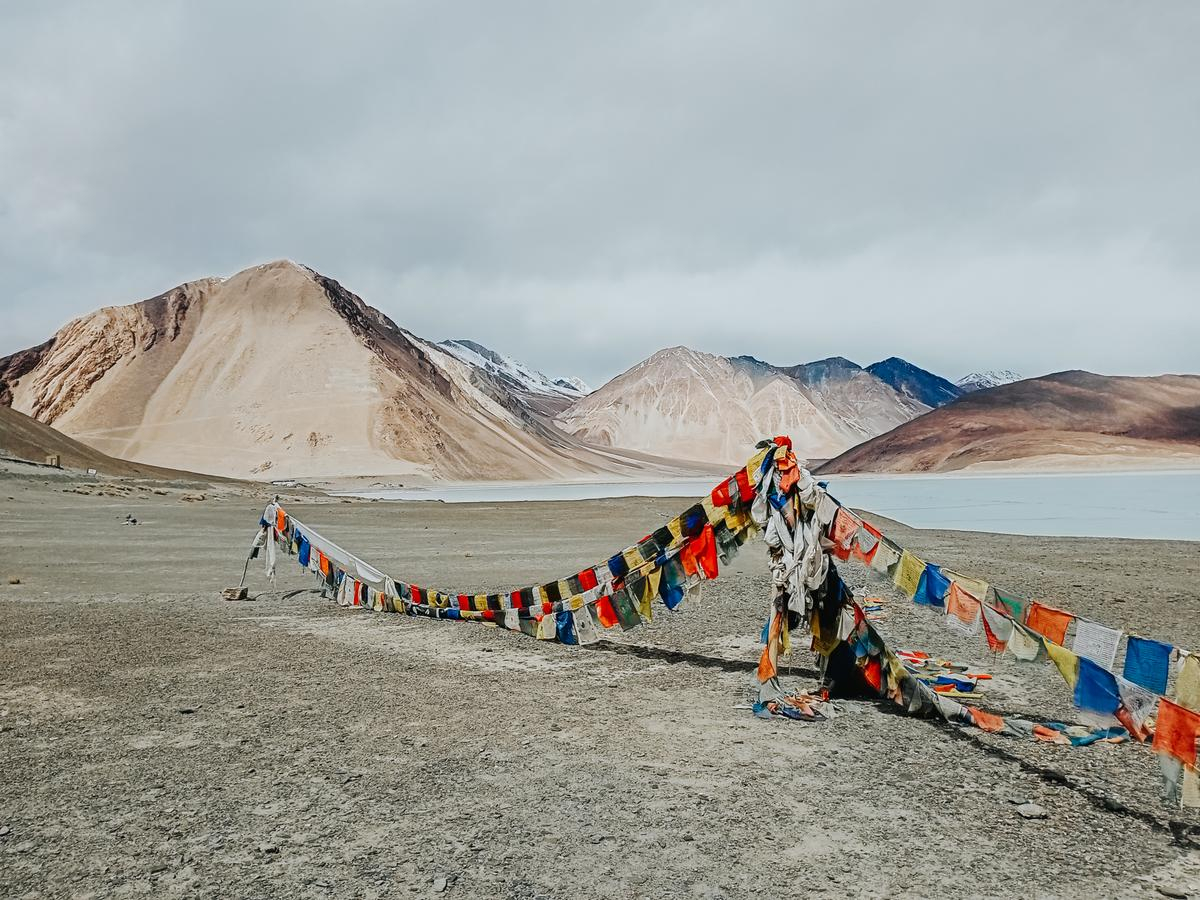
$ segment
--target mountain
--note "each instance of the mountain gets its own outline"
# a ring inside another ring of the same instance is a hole
[[[970,467],[1029,467],[1106,462],[1127,463],[1173,461],[1200,466],[1200,376],[1110,377],[1079,371],[1072,371],[1021,381],[971,393],[851,449],[820,467],[822,473],[950,471]]]
[[[981,372],[974,372],[964,376],[956,382],[956,386],[964,393],[969,393],[979,390],[987,389],[1021,380],[1022,376],[1010,370],[989,370]]]
[[[867,370],[909,398],[928,407],[936,408],[952,401],[962,395],[963,391],[952,383],[905,360],[897,357],[892,357],[866,366]]]
[[[846,359],[837,358],[783,369],[748,356],[728,358],[679,347],[659,351],[569,407],[556,420],[560,428],[595,445],[632,448],[659,456],[735,465],[759,439],[779,434],[791,435],[798,454],[810,458],[826,458],[928,410],[926,406],[904,397],[872,374]]]
[[[65,468],[84,469],[94,468],[105,475],[138,476],[161,478],[190,478],[192,473],[179,472],[113,458],[62,434],[50,426],[6,406],[0,405],[0,456],[43,464],[49,455],[59,456],[59,465]]]
[[[108,455],[144,463],[213,474],[268,479],[357,475],[398,475],[469,480],[563,478],[664,468],[639,457],[589,448],[559,430],[501,378],[400,327],[332,279],[287,260],[250,268],[229,278],[202,278],[133,305],[106,308],[72,321],[42,345],[0,359],[0,401]]]
[[[499,382],[508,390],[520,397],[537,411],[553,415],[563,410],[574,400],[587,394],[586,385],[578,379],[553,379],[512,359],[471,340],[458,339],[441,341],[438,346],[469,366],[486,374]]]

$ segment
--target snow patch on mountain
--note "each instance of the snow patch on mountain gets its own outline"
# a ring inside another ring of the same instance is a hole
[[[963,392],[967,393],[992,388],[1022,380],[1022,376],[1011,370],[987,370],[979,372],[972,372],[959,379],[956,384]]]
[[[440,341],[437,345],[469,365],[486,372],[512,387],[537,394],[555,395],[575,399],[591,392],[580,379],[552,379],[540,372],[474,341],[462,339]]]

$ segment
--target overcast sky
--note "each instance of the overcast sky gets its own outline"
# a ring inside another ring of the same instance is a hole
[[[1118,375],[1200,370],[1200,2],[975,3],[661,3],[135,2],[41,2],[0,6],[0,355],[41,341],[76,314],[145,298],[184,281],[287,256],[330,275],[422,337],[470,337],[547,371],[600,383],[660,348],[677,344],[787,364],[838,354],[862,363],[897,354],[952,378],[977,368],[1011,368],[1030,375],[1074,367]]]

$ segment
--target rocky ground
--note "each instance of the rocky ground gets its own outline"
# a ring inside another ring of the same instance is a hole
[[[342,610],[306,591],[310,581],[285,559],[274,591],[252,567],[253,603],[222,603],[218,590],[236,582],[265,497],[232,484],[204,492],[168,482],[89,481],[12,467],[0,473],[0,888],[5,896],[617,897],[948,896],[1200,896],[1200,816],[1159,804],[1155,757],[1141,746],[1053,747],[905,718],[875,701],[842,701],[837,719],[813,725],[756,721],[748,710],[766,594],[765,553],[756,542],[695,602],[602,645],[576,649],[481,627]],[[451,506],[306,500],[291,511],[398,576],[444,588],[505,588],[569,573],[639,538],[685,504],[670,500]],[[1200,649],[1200,564],[1195,544],[1053,539],[910,530],[884,522],[887,531],[923,555],[1117,625]],[[880,628],[897,645],[938,651],[994,673],[987,706],[1040,719],[1069,715],[1065,689],[1052,668],[994,659],[879,583],[867,583],[890,610]],[[796,652],[792,682],[811,686],[812,654]],[[1042,807],[1044,818],[1024,818],[1016,809],[1025,800]]]

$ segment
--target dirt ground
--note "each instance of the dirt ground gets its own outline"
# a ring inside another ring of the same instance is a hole
[[[765,552],[755,540],[698,601],[593,648],[566,647],[484,627],[343,610],[307,591],[310,579],[285,558],[274,591],[252,563],[253,603],[222,603],[219,588],[236,583],[266,495],[229,485],[204,492],[176,484],[111,480],[99,483],[13,467],[0,471],[0,894],[13,897],[245,896],[493,898],[883,896],[1200,896],[1200,816],[1159,803],[1156,759],[1145,746],[1128,745],[1065,749],[897,716],[885,703],[846,700],[832,721],[813,725],[756,720],[748,709],[767,594]],[[463,506],[308,500],[288,504],[292,513],[398,577],[439,589],[504,589],[572,573],[635,540],[687,505],[675,499]],[[1186,543],[1034,538],[912,530],[882,522],[889,534],[931,559],[1122,627],[1200,649],[1200,546]],[[1035,718],[1071,717],[1064,684],[1051,667],[992,658],[978,641],[961,639],[877,581],[865,592],[886,598],[883,632],[896,646],[936,651],[995,674],[985,707]],[[812,687],[812,653],[794,653],[794,684]],[[1046,819],[1024,819],[1015,809],[1024,800],[1044,807]],[[847,579],[862,587],[865,573],[850,564]]]

